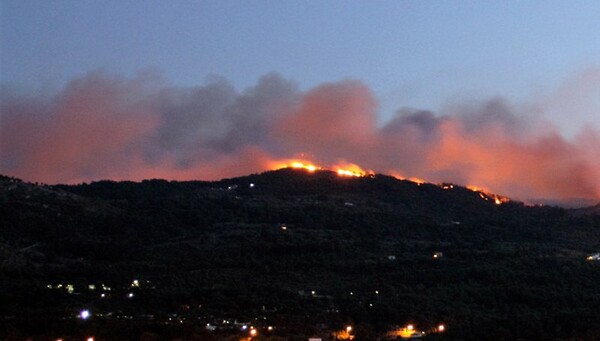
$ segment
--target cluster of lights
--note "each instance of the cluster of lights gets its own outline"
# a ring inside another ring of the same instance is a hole
[[[49,284],[46,287],[49,289],[53,289],[64,290],[69,294],[74,294],[75,292],[75,286],[72,284],[59,284],[55,285]],[[87,289],[90,291],[95,291],[98,287],[94,284],[88,284]],[[102,291],[111,291],[111,288],[103,284],[102,283],[100,287]],[[101,293],[101,297],[105,297],[106,295]]]
[[[395,336],[399,336],[402,338],[409,338],[420,337],[426,335],[426,332],[417,330],[413,324],[407,324],[406,327],[401,328],[393,332]],[[430,329],[428,333],[441,333],[445,332],[446,328],[445,324],[439,324],[437,327]]]
[[[57,286],[51,286],[53,285],[49,284],[47,286],[48,289],[62,289],[66,290],[69,294],[73,294],[75,289],[73,284],[64,284],[66,285],[60,284],[55,285]]]

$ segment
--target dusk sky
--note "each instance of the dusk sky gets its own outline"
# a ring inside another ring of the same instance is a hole
[[[338,164],[356,164],[365,169],[435,182],[446,181],[478,186],[519,199],[600,199],[600,1],[50,1],[0,0],[0,80],[1,86],[0,149],[0,173],[33,181],[72,183],[104,179],[216,179],[266,170],[276,161],[303,158],[329,167]]]

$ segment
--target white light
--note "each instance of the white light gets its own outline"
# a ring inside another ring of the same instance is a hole
[[[89,311],[90,310],[82,310],[79,315],[81,319],[88,319],[91,315]]]
[[[270,331],[274,330],[273,329],[273,327],[272,326],[268,326],[267,330],[268,329]]]
[[[100,298],[104,298],[106,296],[103,292],[100,296],[102,297]]]
[[[251,188],[252,188],[256,185],[253,183],[252,183],[248,186]]]
[[[244,324],[241,328],[242,330],[246,330],[247,328],[246,324],[245,326]]]
[[[129,293],[128,296],[129,298],[133,298],[134,296],[134,294],[133,293]]]
[[[94,338],[93,337],[89,337],[88,336],[87,341],[94,341]]]

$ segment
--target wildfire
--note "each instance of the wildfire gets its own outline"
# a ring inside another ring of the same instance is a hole
[[[273,169],[282,169],[286,168],[299,169],[305,170],[312,173],[318,170],[323,170],[328,169],[318,166],[311,162],[303,160],[285,160],[281,161],[277,161],[270,164],[268,168]],[[339,176],[345,176],[358,177],[371,176],[375,173],[371,171],[365,171],[359,166],[355,164],[350,163],[348,164],[340,164],[332,167]]]
[[[496,205],[500,205],[504,203],[508,202],[511,200],[509,198],[497,195],[489,192],[481,188],[476,186],[469,185],[465,187],[473,192],[477,192],[481,198],[487,201],[492,200]]]
[[[337,174],[341,176],[346,176],[363,177],[368,175],[372,175],[375,173],[372,171],[364,171],[362,168],[355,164],[349,163],[351,164],[346,164],[335,166],[337,170]]]
[[[321,170],[328,170],[335,171],[339,176],[346,177],[357,177],[374,176],[374,172],[370,170],[368,171],[363,170],[360,166],[352,163],[340,163],[328,168],[324,168],[304,159],[288,159],[284,160],[270,162],[267,167],[274,170],[288,168],[302,170],[312,173]],[[510,201],[509,198],[494,194],[480,187],[469,185],[466,188],[476,193],[484,200],[494,202],[497,206]],[[428,182],[423,179],[415,177],[406,177],[396,172],[391,172],[391,175],[397,179],[410,181],[420,185]],[[446,190],[454,189],[457,185],[450,183],[441,183],[438,186]]]
[[[486,191],[481,188],[476,186],[471,185],[467,185],[466,188],[474,192],[484,192]]]
[[[276,170],[279,169],[289,168],[296,169],[302,169],[312,173],[312,172],[323,169],[311,162],[308,162],[304,160],[299,160],[289,159],[291,160],[286,160],[270,162],[267,166],[267,168]]]
[[[420,178],[414,177],[408,177],[408,178],[396,172],[392,172],[390,175],[399,180],[407,180],[416,183],[417,185],[421,185],[427,182],[426,180]]]
[[[313,172],[317,170],[322,168],[316,166],[313,164],[308,164],[301,162],[294,162],[291,164],[291,168],[300,169],[304,169],[310,171],[308,172]]]

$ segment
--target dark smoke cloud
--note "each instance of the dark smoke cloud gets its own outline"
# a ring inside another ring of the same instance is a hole
[[[452,182],[483,187],[494,192],[522,199],[533,198],[565,199],[574,198],[599,199],[600,192],[600,134],[590,127],[569,140],[561,136],[555,127],[530,108],[518,106],[501,99],[479,103],[457,104],[445,107],[439,113],[403,108],[384,127],[377,126],[377,104],[369,88],[359,81],[348,80],[320,85],[307,91],[300,91],[294,82],[272,73],[263,77],[253,86],[240,93],[227,80],[213,77],[200,86],[187,88],[167,86],[160,78],[144,75],[130,79],[95,71],[74,81],[53,97],[34,96],[27,98],[4,95],[1,102],[0,139],[0,172],[29,180],[50,183],[74,183],[101,179],[136,180],[147,178],[188,179],[216,179],[265,170],[274,161],[304,156],[326,167],[339,163],[355,163],[366,169],[408,177],[417,177],[433,182]]]

